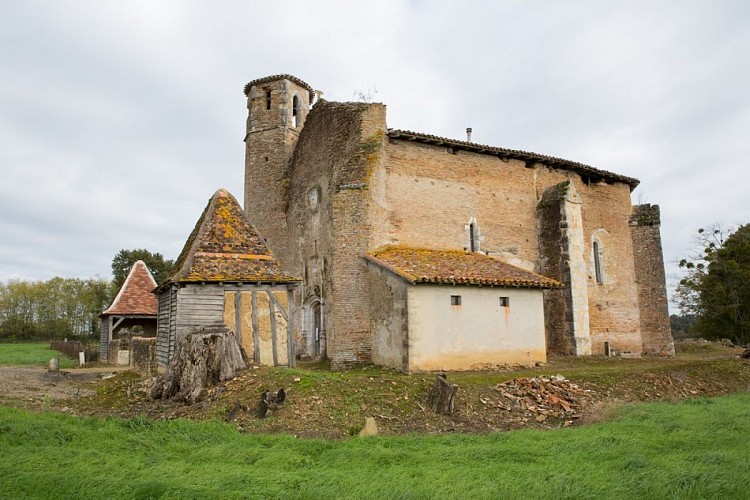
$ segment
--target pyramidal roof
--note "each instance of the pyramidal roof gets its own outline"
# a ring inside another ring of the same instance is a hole
[[[157,297],[151,292],[157,287],[155,280],[143,261],[139,260],[132,266],[126,279],[117,294],[113,302],[101,315],[136,316],[156,316],[158,309]]]
[[[297,282],[302,280],[285,273],[249,220],[236,199],[226,189],[219,189],[211,198],[188,239],[167,280],[159,286],[160,289],[171,283],[210,282],[261,282],[288,283]]]

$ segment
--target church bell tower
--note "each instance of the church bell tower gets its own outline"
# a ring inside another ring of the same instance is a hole
[[[300,79],[291,75],[282,74],[256,79],[245,85],[244,92],[247,97],[248,114],[245,139],[246,147],[244,209],[258,232],[265,238],[270,249],[282,258],[286,229],[286,211],[288,191],[288,181],[286,177],[294,149],[315,95],[312,87]]]

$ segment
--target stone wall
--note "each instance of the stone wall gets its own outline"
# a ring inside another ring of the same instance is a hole
[[[137,336],[131,338],[130,345],[130,365],[132,369],[147,376],[157,375],[156,348],[156,338],[152,337],[141,337]]]
[[[286,213],[289,184],[288,174],[295,145],[310,108],[309,92],[300,85],[285,79],[280,79],[260,84],[250,88],[247,97],[248,117],[246,131],[245,185],[244,208],[256,230],[263,236],[271,250],[284,248],[287,243],[287,220]],[[295,95],[301,100],[301,111],[302,115],[297,127],[292,126],[292,101]],[[266,92],[271,92],[270,109],[267,109]],[[282,265],[288,264],[282,260]]]
[[[634,207],[630,220],[640,312],[643,352],[649,354],[674,356],[675,352],[669,319],[668,302],[660,232],[660,210],[658,205],[643,204]]]

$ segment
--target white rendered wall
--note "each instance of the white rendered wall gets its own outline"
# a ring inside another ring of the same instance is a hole
[[[485,369],[503,365],[532,365],[537,362],[546,362],[545,336],[542,291],[538,289],[501,288],[493,287],[416,285],[408,287],[409,347],[409,371],[458,370]],[[461,295],[461,306],[451,305],[451,295]],[[500,297],[508,297],[510,306],[506,308],[500,305]]]

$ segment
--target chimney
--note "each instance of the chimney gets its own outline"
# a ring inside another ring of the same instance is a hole
[[[471,142],[472,127],[468,127],[467,126],[466,131],[467,142]]]

